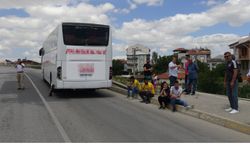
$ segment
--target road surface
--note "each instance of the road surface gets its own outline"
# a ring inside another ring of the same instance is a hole
[[[213,142],[250,142],[250,136],[245,134],[241,133],[191,117],[178,113],[174,113],[167,111],[158,110],[157,106],[142,104],[137,100],[129,100],[123,95],[104,89],[93,92],[87,91],[64,91],[57,94],[52,97],[48,96],[49,90],[49,86],[42,81],[40,70],[30,69],[26,69],[25,86],[26,90],[17,90],[16,76],[14,68],[0,67],[0,142],[76,142],[80,143],[93,142],[127,142],[131,143],[138,142]]]

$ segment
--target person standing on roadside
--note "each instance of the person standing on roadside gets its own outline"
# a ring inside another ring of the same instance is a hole
[[[250,78],[250,68],[247,74],[247,77]]]
[[[250,68],[247,75],[247,80],[250,84]]]
[[[150,60],[147,60],[146,65],[145,63],[143,67],[144,69],[144,79],[146,79],[152,82],[152,65],[150,64]]]
[[[178,77],[178,69],[181,67],[175,63],[177,63],[177,58],[175,57],[174,56],[172,60],[169,64],[168,67],[169,73],[170,87],[174,86],[174,84]]]
[[[188,95],[191,91],[191,95],[195,95],[195,93],[197,85],[198,71],[198,67],[196,63],[195,63],[191,60],[189,61],[188,70],[188,74],[189,72],[188,79],[188,88],[189,88],[187,92]]]
[[[226,88],[226,92],[230,103],[230,107],[224,110],[231,113],[232,114],[238,113],[239,112],[238,107],[238,78],[237,80],[238,72],[238,67],[236,62],[232,58],[232,54],[230,52],[226,52],[225,51],[224,56],[226,63],[226,70],[224,80],[224,87]]]
[[[24,89],[24,85],[23,81],[24,77],[24,65],[21,61],[21,59],[18,59],[16,67],[17,76],[18,88],[17,89],[19,90]]]
[[[190,62],[190,55],[186,55],[186,61],[184,65],[185,73],[185,90],[183,90],[187,93],[186,94],[190,93],[189,89],[190,89],[188,86],[188,73],[189,75],[188,70],[188,66]]]

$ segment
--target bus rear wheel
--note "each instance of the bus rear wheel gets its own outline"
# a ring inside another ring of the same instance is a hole
[[[45,83],[46,81],[44,74],[44,70],[43,68],[42,74],[42,78]]]
[[[52,73],[50,71],[50,82],[49,80],[50,89],[49,96],[52,96],[54,92],[54,85],[52,83]]]

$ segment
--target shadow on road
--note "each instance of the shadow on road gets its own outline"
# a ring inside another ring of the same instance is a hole
[[[0,90],[0,94],[9,94],[16,93],[17,87],[17,82],[15,81],[5,81],[2,85],[1,89]]]
[[[93,99],[97,98],[101,98],[114,97],[114,95],[112,95],[109,93],[105,92],[105,90],[73,90],[70,89],[66,90],[62,90],[56,91],[56,93],[52,96],[57,96],[55,97],[64,99],[73,98],[78,98],[76,99],[85,98],[92,99],[93,97]]]
[[[18,103],[22,104],[27,103],[25,104],[39,105],[43,105],[42,101],[40,99],[35,91],[31,86],[31,85],[26,83],[25,86],[25,90],[17,90],[17,82],[15,81],[5,81],[3,84],[1,89],[0,90],[0,96],[2,93],[2,96],[7,94],[11,96],[16,96],[15,98],[5,97],[0,97],[1,101],[0,102],[3,103]]]

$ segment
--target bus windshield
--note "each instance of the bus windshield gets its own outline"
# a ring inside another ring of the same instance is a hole
[[[62,28],[63,32],[63,37],[64,43],[65,45],[82,46],[107,46],[109,42],[109,27],[107,26],[90,25],[78,24],[63,24]]]

